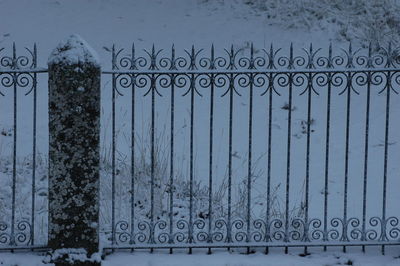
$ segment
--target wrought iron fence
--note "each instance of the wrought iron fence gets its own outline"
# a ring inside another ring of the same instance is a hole
[[[364,49],[334,49],[331,44],[327,49],[295,49],[292,44],[287,50],[274,48],[258,50],[252,46],[240,49],[231,48],[219,53],[213,47],[209,50],[191,48],[178,56],[174,47],[169,52],[153,48],[138,53],[134,46],[126,57],[123,49],[112,48],[112,70],[103,73],[112,77],[110,190],[111,214],[109,227],[111,231],[106,248],[170,248],[225,247],[285,247],[286,252],[291,246],[311,246],[352,246],[381,245],[384,253],[384,245],[399,244],[399,214],[395,206],[396,197],[390,187],[398,183],[398,174],[394,157],[397,135],[393,129],[399,82],[399,51],[390,46],[375,51],[371,47]],[[131,126],[125,132],[127,136],[126,152],[120,152],[118,123],[121,119],[118,106],[119,100],[124,107],[131,105],[130,114],[122,120]],[[148,122],[150,129],[143,134],[149,136],[147,162],[137,167],[138,147],[144,139],[137,135],[143,129],[143,120]],[[244,178],[235,173],[235,146],[245,146],[246,153]],[[165,155],[168,159],[161,174],[159,168],[159,128],[166,136]],[[255,147],[266,153],[256,161],[266,171],[255,181]],[[188,139],[177,138],[177,117],[185,117],[190,121],[183,127]],[[303,115],[301,143],[294,129],[296,111]],[[216,164],[216,146],[226,146],[226,162]],[[177,149],[186,144],[190,147],[178,156],[188,159],[185,163],[177,162]],[[321,118],[318,138],[314,138],[315,115]],[[262,203],[265,207],[257,213],[255,198],[264,195]],[[228,134],[216,141],[216,127],[227,130]],[[177,165],[184,165],[189,169],[180,180]],[[122,197],[118,183],[123,179],[126,187],[126,198]],[[286,128],[279,133],[274,129],[277,118]],[[380,137],[384,137],[379,152],[371,151]],[[260,114],[265,112],[265,126],[260,129]],[[282,212],[276,213],[277,198],[281,198]],[[300,191],[302,201],[295,203],[291,201]],[[176,109],[183,103],[188,104],[184,113]],[[129,179],[122,177],[123,165],[130,166],[125,172]],[[226,173],[215,173],[218,166],[226,168]],[[282,186],[274,191],[273,179]],[[228,110],[222,117],[216,118],[226,106]],[[277,105],[284,97],[285,103],[279,110]],[[374,117],[378,114],[385,114],[378,122]],[[240,145],[234,134],[243,136]],[[342,187],[336,188],[330,182],[337,182]],[[227,176],[226,183],[215,185]],[[224,195],[215,199],[222,188]],[[196,146],[196,138],[204,141]],[[202,172],[195,167],[203,164]],[[158,118],[159,113],[163,113],[163,120]],[[198,150],[202,157],[195,157]],[[379,99],[379,107],[373,99]]]
[[[126,57],[122,49],[112,48],[112,70],[103,70],[103,130],[101,223],[103,244],[106,249],[130,248],[188,248],[251,247],[309,247],[383,245],[398,245],[400,236],[399,220],[400,214],[396,204],[400,199],[395,188],[400,185],[397,144],[399,137],[396,123],[400,57],[397,48],[365,49],[334,49],[331,45],[326,49],[295,49],[292,45],[286,49],[256,49],[252,45],[241,49],[231,48],[223,51],[191,48],[178,56],[174,47],[169,52],[153,48],[149,51],[137,52],[134,46]],[[38,120],[47,120],[38,113],[38,90],[38,81],[48,70],[37,66],[36,46],[24,56],[18,56],[14,44],[11,56],[0,55],[1,104],[2,146],[0,165],[0,249],[34,248],[47,246],[47,201],[46,193],[47,171],[45,156],[38,152]],[[25,160],[20,159],[18,152],[29,145],[31,153]],[[31,136],[28,143],[18,134]],[[21,100],[22,93],[27,100]]]
[[[1,188],[0,205],[0,249],[38,248],[46,245],[46,236],[47,232],[43,233],[46,228],[47,222],[39,221],[38,217],[43,218],[43,214],[47,212],[47,204],[41,201],[38,207],[38,200],[45,191],[44,183],[47,168],[45,160],[37,153],[37,130],[38,74],[47,72],[37,67],[37,49],[35,44],[32,49],[25,48],[23,55],[17,54],[15,42],[8,56],[4,48],[0,48],[0,79],[1,83],[0,98],[2,104],[1,121],[1,133],[0,184]],[[30,150],[23,157],[19,156],[18,152],[23,146],[25,151]],[[30,136],[29,143],[20,140],[20,135]],[[25,107],[20,105],[21,98],[29,105]],[[30,121],[30,128],[26,128],[25,121]],[[36,228],[41,224],[44,228]]]

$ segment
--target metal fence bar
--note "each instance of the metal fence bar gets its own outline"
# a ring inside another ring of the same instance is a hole
[[[116,133],[116,100],[117,82],[117,78],[116,74],[112,74],[112,108],[111,112],[112,128],[112,140],[111,147],[112,151],[111,160],[112,160],[111,165],[112,170],[111,177],[111,204],[112,208],[111,213],[111,241],[115,246],[116,242],[116,230],[115,207],[115,200],[116,194],[115,196],[116,178]],[[112,68],[117,69],[116,57],[118,53],[116,55],[115,45],[113,45],[112,50]]]
[[[266,220],[266,232],[265,241],[267,242],[271,241],[270,230],[269,231],[270,225],[270,221],[271,195],[271,171],[272,149],[271,144],[272,146],[272,117],[273,103],[274,81],[274,76],[270,72],[269,77],[268,87],[266,93],[268,92],[268,127],[267,160],[267,197]],[[268,246],[265,251],[266,255],[269,251]]]
[[[364,158],[363,181],[363,197],[362,220],[362,240],[366,241],[366,220],[367,200],[368,175],[368,159],[369,151],[368,147],[369,143],[369,134],[370,112],[370,104],[371,98],[370,100],[371,90],[371,72],[367,72],[367,87],[366,106],[365,131],[365,135],[364,154]],[[365,246],[362,246],[362,251],[365,252]],[[369,56],[371,53],[371,48],[369,48]]]
[[[31,244],[35,246],[35,206],[36,184],[36,151],[37,139],[36,141],[37,133],[37,73],[33,73],[33,85],[32,89],[33,95],[33,135],[32,158],[32,181],[31,214]],[[33,59],[33,67],[37,69],[37,49],[36,44],[34,44]]]
[[[347,219],[347,212],[348,190],[348,182],[349,160],[349,150],[350,128],[350,116],[351,110],[350,112],[351,104],[351,91],[352,89],[350,81],[352,77],[350,73],[347,76],[347,83],[346,88],[347,92],[346,99],[346,120],[345,147],[345,158],[344,181],[344,186],[343,213],[343,218],[342,222],[343,224],[342,241],[348,241],[347,234],[347,224],[348,226]],[[343,252],[346,252],[346,246],[343,246]]]
[[[18,104],[17,99],[17,78],[18,78],[17,74],[13,74],[13,104],[14,102],[13,109],[13,148],[12,161],[13,159],[12,168],[12,206],[11,229],[11,244],[16,246],[15,237],[15,227],[16,219],[15,221],[16,203],[16,185],[17,179],[16,181],[17,175],[16,169],[17,151],[17,115],[18,107],[17,109]],[[17,68],[16,61],[17,63],[16,48],[15,43],[13,43],[13,54],[12,58],[13,62],[13,68]]]
[[[174,141],[175,107],[175,76],[173,73],[170,78],[171,78],[170,113],[170,169],[169,192],[169,206],[170,204],[169,213],[169,244],[174,242],[173,218],[174,214],[173,215],[174,199],[173,200],[174,192]],[[171,56],[171,65],[170,69],[172,70],[176,68],[175,63],[175,49],[173,45]],[[172,255],[173,250],[171,247],[170,252]]]
[[[323,232],[324,236],[323,238],[324,242],[328,241],[328,205],[329,173],[330,141],[330,132],[331,126],[330,122],[331,116],[331,88],[332,84],[331,81],[332,77],[329,72],[327,79],[328,82],[327,87],[327,95],[326,118],[326,124],[325,147],[325,155],[324,178],[324,222],[323,220],[324,227]],[[331,45],[330,47],[329,58],[331,58]],[[324,246],[324,251],[326,251],[328,247]]]
[[[135,80],[135,75],[130,75],[131,81],[131,189],[130,194],[131,192],[131,217],[130,226],[131,230],[130,235],[130,244],[135,243],[135,204],[136,206],[135,199],[135,97],[136,93]],[[135,48],[133,44],[132,46],[131,69],[135,69]]]
[[[246,214],[247,223],[246,242],[251,242],[251,197],[252,175],[252,152],[253,122],[253,79],[254,79],[253,75],[250,75],[249,84],[249,91],[250,95],[249,95],[248,128],[248,154],[247,189],[247,216]],[[251,50],[251,56],[250,60],[251,64],[250,67],[252,67],[253,61],[253,57],[254,49],[252,45]],[[248,253],[250,252],[249,247],[246,252]]]
[[[285,200],[285,237],[284,241],[289,243],[289,220],[290,194],[289,196],[290,190],[290,177],[291,155],[291,141],[292,113],[292,97],[293,91],[292,82],[292,74],[289,74],[289,85],[288,108],[288,117],[287,128],[288,126],[287,133],[287,144],[286,173],[286,177]],[[285,247],[285,254],[289,253],[288,252],[288,247]]]
[[[381,222],[382,226],[382,230],[381,241],[387,241],[386,230],[386,226],[387,220],[386,220],[387,194],[387,176],[388,154],[388,149],[389,131],[390,109],[390,96],[392,87],[391,86],[391,72],[389,71],[386,75],[386,80],[387,82],[385,87],[386,93],[385,123],[384,158],[383,181],[383,185],[382,208],[382,218]],[[383,256],[385,253],[385,247],[386,246],[382,245],[381,251]]]

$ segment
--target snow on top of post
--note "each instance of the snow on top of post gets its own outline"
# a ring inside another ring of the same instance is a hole
[[[89,46],[90,45],[77,34],[73,34],[65,40],[60,43],[53,51],[50,56],[48,60],[48,65],[50,65],[62,63],[68,65],[74,65],[78,64],[89,63],[99,67],[100,65],[98,56],[96,52]]]

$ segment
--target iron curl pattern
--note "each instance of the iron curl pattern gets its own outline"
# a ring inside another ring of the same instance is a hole
[[[289,221],[290,226],[288,231],[288,235],[285,234],[285,219],[277,218],[272,220],[268,226],[263,219],[252,220],[251,224],[250,237],[247,237],[246,221],[242,219],[236,219],[232,220],[230,230],[232,237],[228,239],[228,221],[224,218],[220,218],[213,221],[211,231],[207,228],[208,219],[198,219],[193,224],[193,239],[192,244],[202,244],[207,243],[232,245],[242,243],[264,244],[266,245],[283,242],[296,243],[319,242],[328,244],[330,242],[345,242],[380,241],[384,243],[388,241],[398,241],[400,234],[399,220],[395,217],[391,217],[382,222],[381,218],[373,216],[370,220],[368,229],[364,233],[361,228],[361,219],[355,218],[351,218],[344,222],[342,218],[331,218],[327,233],[322,229],[323,221],[318,218],[311,219],[306,223],[304,219],[300,218],[294,218]],[[169,221],[165,220],[158,220],[152,228],[149,222],[141,220],[135,221],[135,226],[133,235],[128,221],[120,221],[116,223],[116,247],[128,245],[142,247],[150,244],[157,245],[170,244],[180,246],[188,243],[189,235],[189,222],[184,219],[180,219],[173,222],[172,234],[170,234]],[[0,240],[10,239],[8,235],[2,234]],[[154,232],[154,238],[151,237]]]
[[[385,74],[389,69],[392,82],[397,85],[400,79],[397,73],[400,62],[398,55],[399,48],[393,48],[391,44],[374,51],[371,46],[365,49],[354,49],[351,43],[346,49],[336,49],[331,45],[325,49],[321,48],[314,48],[312,44],[306,49],[296,49],[292,43],[287,49],[281,48],[277,49],[272,45],[267,49],[257,49],[252,45],[248,48],[241,48],[235,49],[233,45],[228,49],[223,49],[220,54],[216,56],[216,49],[213,44],[210,49],[197,49],[193,46],[178,55],[174,44],[171,49],[158,49],[153,45],[151,49],[138,51],[133,44],[131,49],[127,52],[123,49],[112,48],[112,71],[103,71],[107,74],[114,73],[117,80],[115,90],[122,96],[124,90],[134,86],[143,90],[143,95],[147,95],[154,90],[159,97],[165,94],[172,85],[182,90],[181,95],[186,96],[192,89],[197,96],[202,96],[204,91],[213,86],[220,89],[220,96],[226,96],[232,89],[236,96],[241,96],[241,89],[251,85],[258,89],[260,95],[265,95],[268,90],[272,89],[275,94],[280,95],[280,90],[292,85],[296,88],[299,94],[303,95],[310,89],[314,95],[319,95],[318,87],[323,87],[329,84],[339,89],[337,93],[342,94],[349,89],[358,95],[357,87],[370,83],[374,85],[382,85],[386,78]],[[10,58],[4,58],[4,64],[9,65]],[[4,83],[10,83],[10,78],[5,78]]]
[[[5,92],[11,88],[16,87],[21,88],[25,90],[25,95],[29,95],[35,88],[37,82],[36,77],[37,72],[46,72],[46,70],[42,70],[37,68],[37,48],[35,43],[33,49],[25,48],[25,54],[20,56],[17,52],[16,44],[13,43],[11,51],[11,55],[5,54],[5,49],[0,47],[0,96],[5,96]]]
[[[10,246],[28,246],[32,244],[32,226],[30,222],[26,220],[21,220],[16,222],[16,226],[15,229],[16,229],[12,235],[11,230],[11,228],[8,223],[4,222],[5,221],[0,221],[0,248],[2,246],[1,245]]]
[[[253,44],[249,47],[243,48],[236,48],[232,45],[229,49],[217,50],[213,45],[209,48],[196,49],[193,45],[189,50],[184,49],[178,56],[174,45],[169,49],[157,49],[154,44],[150,50],[144,49],[138,52],[134,44],[128,52],[123,49],[117,49],[113,45],[112,60],[113,68],[118,72],[125,72],[129,70],[138,73],[183,72],[192,71],[201,73],[206,72],[246,72],[250,70],[257,72],[284,72],[290,70],[294,72],[303,72],[307,70],[319,72],[330,70],[337,72],[350,69],[355,71],[398,68],[400,64],[400,59],[398,55],[399,47],[393,48],[391,44],[386,47],[382,47],[378,49],[366,48],[354,49],[351,43],[347,48],[334,48],[332,44],[325,48],[314,48],[312,44],[307,48],[297,49],[292,43],[289,47],[276,49],[272,44],[268,49],[256,49]],[[12,65],[13,60],[7,57],[2,61],[2,66]],[[27,66],[25,57],[17,59],[19,65]],[[220,54],[216,56],[216,50]]]

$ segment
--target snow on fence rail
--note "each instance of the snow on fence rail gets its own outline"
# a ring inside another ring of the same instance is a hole
[[[245,49],[190,49],[178,54],[173,46],[170,51],[156,49],[137,51],[134,46],[127,52],[114,46],[110,50],[112,59],[111,70],[102,70],[101,166],[100,237],[104,249],[133,248],[157,248],[236,247],[267,247],[314,246],[352,246],[383,245],[399,244],[399,222],[400,210],[396,207],[399,200],[400,170],[398,165],[400,132],[396,119],[400,110],[398,95],[400,78],[398,49],[390,46],[376,51],[370,49],[336,49],[330,46],[325,49],[316,49],[312,46],[301,50],[294,47],[259,49],[252,46]],[[37,145],[37,123],[46,116],[37,116],[38,101],[46,105],[46,86],[37,82],[48,70],[37,67],[36,47],[26,56],[17,56],[15,46],[11,56],[0,55],[1,105],[1,125],[5,134],[1,134],[0,248],[47,246],[46,144]],[[32,125],[25,116],[19,115],[20,110],[32,116]],[[38,87],[44,90],[43,97],[37,98]],[[33,95],[31,105],[23,98]],[[29,198],[17,198],[21,192]],[[41,159],[38,165],[38,146]],[[38,127],[46,134],[46,127]],[[45,177],[38,180],[38,172]],[[43,209],[37,209],[39,200]],[[28,122],[28,128],[21,126]]]

